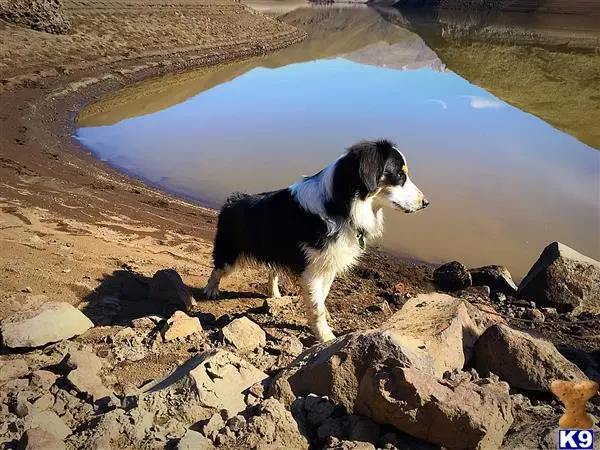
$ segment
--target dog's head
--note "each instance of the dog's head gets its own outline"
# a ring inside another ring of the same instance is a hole
[[[407,213],[415,212],[428,206],[429,202],[409,177],[407,162],[403,154],[389,141],[383,140],[374,142],[368,141],[359,143],[350,148],[346,156],[354,169],[358,171],[359,186],[358,195],[363,200],[369,197],[373,197],[377,200],[387,201],[390,205]]]

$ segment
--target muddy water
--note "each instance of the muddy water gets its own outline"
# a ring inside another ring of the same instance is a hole
[[[267,57],[215,69],[174,75],[127,89],[90,106],[78,118],[77,138],[104,160],[151,183],[212,206],[219,206],[231,191],[258,192],[288,186],[303,175],[313,174],[359,139],[389,138],[395,141],[408,158],[412,178],[432,202],[428,209],[414,216],[388,210],[382,247],[409,257],[435,262],[457,259],[469,265],[504,264],[520,279],[545,245],[557,239],[596,259],[600,258],[600,152],[581,141],[524,110],[518,109],[459,75],[457,67],[452,69],[415,33],[386,21],[375,11],[363,8],[303,8],[284,14],[284,20],[308,30],[311,37],[302,44]],[[580,116],[598,114],[586,102]],[[552,100],[561,107],[571,99],[558,96]],[[600,96],[600,86],[584,87],[593,90]],[[570,130],[574,136],[586,130]]]

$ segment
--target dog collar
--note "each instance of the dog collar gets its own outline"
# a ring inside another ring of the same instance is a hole
[[[357,238],[359,246],[361,250],[365,250],[366,246],[364,233],[360,232],[357,234]]]

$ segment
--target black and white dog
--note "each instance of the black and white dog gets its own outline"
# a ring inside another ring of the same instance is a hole
[[[241,264],[256,263],[266,266],[270,273],[269,287],[271,296],[279,297],[278,274],[285,273],[299,279],[310,324],[316,337],[322,342],[335,338],[326,320],[325,300],[336,275],[352,266],[366,247],[366,243],[383,234],[383,207],[386,203],[411,214],[429,205],[423,194],[409,178],[406,160],[402,153],[387,140],[374,142],[368,141],[356,144],[334,162],[313,176],[306,177],[285,189],[253,195],[237,193],[230,196],[220,211],[213,251],[214,268],[205,289],[208,298],[218,298],[220,280]]]

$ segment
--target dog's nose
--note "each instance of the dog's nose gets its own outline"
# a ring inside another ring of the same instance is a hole
[[[427,199],[423,198],[422,203],[422,208],[425,208],[429,205],[429,201]]]

